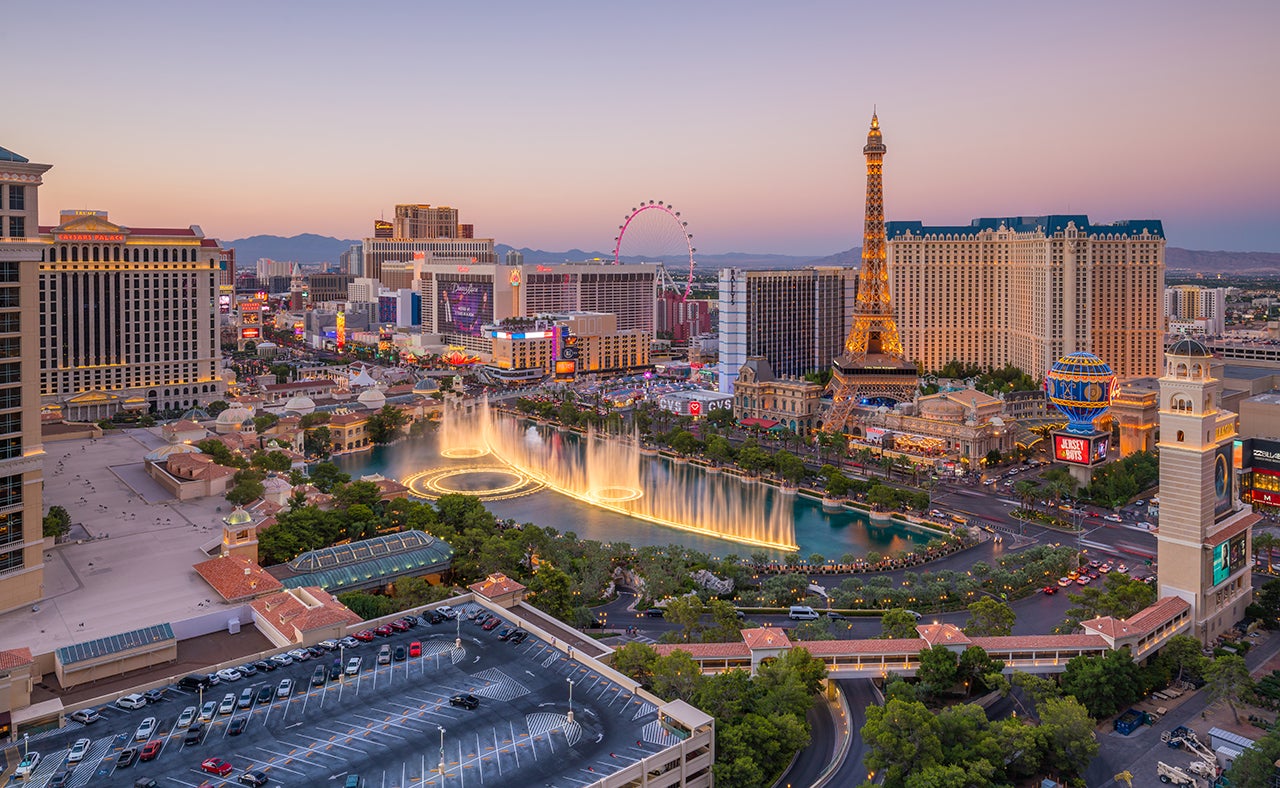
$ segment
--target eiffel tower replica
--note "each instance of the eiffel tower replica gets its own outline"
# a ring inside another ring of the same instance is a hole
[[[886,244],[882,184],[883,158],[885,151],[877,116],[874,112],[864,152],[867,172],[864,236],[853,323],[842,354],[833,361],[832,379],[826,391],[832,395],[833,403],[823,420],[823,429],[827,431],[843,431],[856,407],[871,408],[913,400],[918,390],[919,380],[917,366],[905,357],[890,302],[886,264]]]

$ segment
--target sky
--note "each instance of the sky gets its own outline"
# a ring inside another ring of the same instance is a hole
[[[360,239],[399,202],[451,205],[481,236],[522,248],[611,250],[621,221],[642,202],[658,199],[677,206],[700,251],[825,255],[860,245],[865,179],[861,149],[875,107],[887,147],[884,173],[886,218],[956,225],[980,216],[1085,213],[1093,222],[1161,218],[1170,245],[1205,250],[1280,251],[1280,47],[1274,46],[1280,7],[1274,0],[1077,2],[754,2],[750,0],[470,2],[305,0],[190,2],[6,0],[0,34],[9,98],[0,114],[0,146],[52,166],[40,191],[41,224],[55,223],[59,209],[100,209],[125,226],[199,226],[219,239],[305,233]]]

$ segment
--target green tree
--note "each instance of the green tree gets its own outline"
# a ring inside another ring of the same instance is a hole
[[[800,622],[791,631],[790,635],[792,639],[800,641],[835,640],[835,636],[831,631],[830,620],[824,617],[816,620]]]
[[[235,484],[226,492],[225,497],[227,501],[238,506],[243,506],[261,497],[265,491],[260,477],[250,476],[242,477],[238,472]]]
[[[885,610],[881,617],[882,631],[881,638],[898,639],[911,639],[919,636],[916,627],[917,622],[914,616],[905,609],[899,608]]]
[[[866,496],[867,502],[876,510],[889,510],[895,508],[899,502],[898,494],[896,490],[888,485],[881,484],[877,484],[870,489]]]
[[[1231,653],[1215,657],[1207,666],[1204,671],[1207,692],[1213,700],[1225,700],[1231,708],[1236,723],[1240,724],[1237,706],[1241,696],[1253,687],[1253,682],[1247,665],[1243,657]]]
[[[703,679],[700,667],[687,652],[678,649],[667,655],[658,657],[653,664],[653,692],[666,700],[682,699],[689,701]]]
[[[648,688],[652,686],[653,669],[658,656],[654,650],[645,644],[632,642],[624,645],[615,651],[613,655],[613,666],[621,673],[637,681]]]
[[[548,564],[542,564],[534,574],[528,586],[528,595],[533,605],[539,609],[560,620],[570,620],[573,615],[574,603],[571,578],[564,572]]]
[[[866,709],[866,721],[861,730],[862,739],[867,749],[864,762],[868,768],[883,776],[886,788],[903,788],[909,775],[941,763],[943,756],[939,720],[923,703],[892,699],[883,706],[871,706]]]
[[[708,459],[718,465],[724,464],[732,461],[734,454],[732,446],[728,440],[721,436],[713,436],[707,439],[705,453]]]
[[[280,418],[278,415],[270,413],[263,413],[254,417],[253,420],[256,432],[260,434],[264,432],[277,424]]]
[[[1075,629],[1081,621],[1103,616],[1111,616],[1118,619],[1126,619],[1155,602],[1156,587],[1118,572],[1114,572],[1107,575],[1102,588],[1095,586],[1086,587],[1079,594],[1070,594],[1069,599],[1074,605],[1066,611],[1067,620],[1062,628],[1068,631]]]
[[[960,653],[957,666],[956,679],[964,683],[966,695],[979,686],[989,690],[994,689],[1002,677],[1005,662],[992,659],[984,649],[972,644]]]
[[[48,512],[44,515],[42,523],[42,532],[44,537],[59,537],[65,535],[69,530],[71,522],[71,517],[66,509],[59,505],[51,505]]]
[[[366,430],[371,441],[376,444],[384,444],[389,443],[400,437],[409,418],[396,405],[386,404],[378,411],[368,416]]]
[[[1237,757],[1229,770],[1225,774],[1232,786],[1243,786],[1247,788],[1271,786],[1271,778],[1275,771],[1275,762],[1280,759],[1280,729],[1273,729],[1251,747],[1245,749],[1241,755]]]
[[[252,466],[265,471],[288,472],[292,466],[292,461],[284,452],[277,450],[255,452],[251,462]]]
[[[1103,656],[1078,656],[1069,661],[1061,678],[1062,689],[1081,703],[1094,718],[1106,717],[1131,704],[1143,695],[1145,688],[1139,667],[1134,663],[1127,649],[1110,650]]]
[[[1011,634],[1013,625],[1016,621],[1016,614],[1009,605],[989,597],[983,597],[968,606],[970,618],[964,629],[965,634],[971,636],[1007,636]]]
[[[742,470],[750,474],[756,474],[772,470],[774,466],[773,458],[769,454],[758,447],[744,443],[738,452],[737,463]]]
[[[233,452],[222,442],[213,438],[209,438],[198,442],[194,445],[203,453],[209,455],[215,463],[226,467],[239,468],[245,468],[249,466],[248,461]]]
[[[774,459],[778,474],[785,480],[793,484],[798,484],[806,474],[806,469],[802,460],[790,452],[784,450],[777,453]]]
[[[315,465],[310,472],[309,482],[322,492],[327,493],[331,492],[335,486],[350,482],[350,475],[340,470],[336,464],[329,462],[322,462]]]
[[[381,491],[375,482],[359,480],[335,486],[331,488],[335,504],[339,509],[346,509],[361,504],[371,510],[376,510],[380,508],[381,500]]]
[[[929,696],[937,697],[950,690],[957,682],[957,655],[944,644],[939,644],[919,652],[919,666],[917,670],[917,677],[922,692]]]
[[[679,430],[675,434],[670,442],[671,449],[682,456],[691,456],[700,452],[703,448],[703,443],[695,436],[691,433],[685,430]]]
[[[682,627],[682,639],[686,642],[697,639],[696,635],[701,632],[701,619],[705,609],[701,599],[694,595],[673,598],[666,603],[664,618]]]
[[[1209,661],[1202,653],[1202,644],[1197,638],[1187,635],[1174,635],[1165,642],[1156,658],[1156,662],[1176,681],[1187,679],[1198,679],[1202,677]]]
[[[205,408],[206,413],[215,418],[230,407],[229,403],[223,400],[216,400],[209,403]]]
[[[1067,774],[1082,775],[1100,748],[1094,732],[1094,723],[1085,707],[1073,698],[1049,698],[1037,706],[1041,723],[1040,728],[1046,746],[1046,760]]]
[[[329,457],[332,451],[332,437],[330,429],[326,426],[321,426],[306,430],[304,434],[303,450],[308,456]]]

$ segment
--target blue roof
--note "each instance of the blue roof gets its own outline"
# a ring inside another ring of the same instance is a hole
[[[29,163],[30,160],[10,150],[0,147],[0,161],[5,161],[21,163]]]
[[[1041,231],[1048,237],[1065,230],[1068,224],[1074,222],[1077,229],[1088,235],[1101,234],[1141,235],[1145,230],[1160,238],[1164,237],[1162,220],[1124,220],[1103,224],[1092,224],[1086,215],[1045,215],[1039,216],[986,217],[972,220],[969,225],[944,226],[926,226],[920,221],[898,221],[886,222],[886,235],[890,240],[909,231],[915,235],[973,235],[986,230],[997,230],[1002,224],[1011,231],[1023,233]]]
[[[168,640],[175,640],[175,636],[169,622],[93,640],[56,649],[57,660],[65,666],[78,662],[128,651]]]

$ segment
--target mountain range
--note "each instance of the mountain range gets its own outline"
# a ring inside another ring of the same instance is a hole
[[[336,263],[341,254],[360,240],[341,239],[309,233],[289,237],[258,235],[226,242],[227,246],[234,247],[240,266],[245,269],[261,258],[307,264]],[[1206,273],[1280,273],[1280,253],[1207,251],[1166,247],[1166,265],[1169,270],[1182,270]],[[697,259],[698,269],[707,273],[726,266],[753,269],[796,268],[807,266],[852,266],[858,263],[861,250],[857,247],[822,257],[759,253],[700,254]],[[545,264],[596,259],[612,259],[611,252],[578,250],[552,251],[518,248],[527,264]],[[498,243],[495,247],[499,261],[514,247]],[[623,261],[640,262],[642,257]]]

